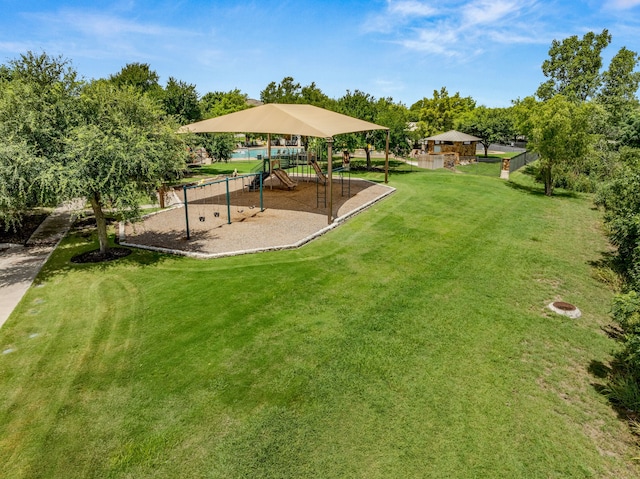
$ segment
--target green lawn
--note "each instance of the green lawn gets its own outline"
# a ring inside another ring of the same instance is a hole
[[[568,195],[547,198],[520,173],[511,184],[495,178],[435,171],[390,176],[397,193],[302,249],[204,261],[139,251],[110,264],[71,265],[69,257],[94,246],[73,235],[61,245],[1,332],[0,336],[0,460],[4,478],[415,478],[536,478],[639,477],[626,427],[596,388],[615,344],[600,329],[607,324],[612,291],[595,279],[595,265],[608,247],[589,197]],[[584,312],[578,321],[551,314],[544,306],[557,298],[574,303]]]
[[[456,166],[456,170],[466,173],[491,177],[496,178],[500,178],[501,166],[501,162],[494,162],[490,163],[486,162],[477,162],[472,164],[466,165],[462,165]]]
[[[252,172],[252,170],[260,165],[260,161],[254,160],[247,161],[245,160],[235,160],[228,162],[218,162],[206,165],[200,165],[189,168],[187,175],[179,180],[176,184],[191,183],[205,179],[209,179],[219,176],[217,175],[231,176],[236,171],[240,174],[247,174]]]
[[[480,161],[472,164],[460,166],[456,166],[456,170],[466,173],[497,178],[499,179],[502,165],[501,159],[506,158],[512,158],[520,154],[519,152],[504,152],[506,153],[494,154],[490,154],[485,157],[483,155],[479,155]]]

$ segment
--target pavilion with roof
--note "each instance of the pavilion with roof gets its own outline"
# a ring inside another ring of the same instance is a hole
[[[463,161],[477,161],[476,151],[477,145],[481,138],[454,130],[450,131],[423,139],[422,142],[426,144],[426,152],[431,155],[456,154],[456,163]]]

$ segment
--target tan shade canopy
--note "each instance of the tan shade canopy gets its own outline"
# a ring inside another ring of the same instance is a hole
[[[256,133],[293,134],[307,136],[328,138],[338,134],[375,130],[389,130],[386,127],[310,105],[300,104],[266,104],[261,106],[240,111],[183,126],[179,131],[183,132],[206,133]]]

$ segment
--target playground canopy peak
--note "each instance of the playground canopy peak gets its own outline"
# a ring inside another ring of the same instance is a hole
[[[179,132],[208,133],[247,133],[292,134],[315,137],[329,138],[339,134],[376,130],[389,130],[389,128],[308,104],[281,104],[271,103],[186,125],[180,128]]]

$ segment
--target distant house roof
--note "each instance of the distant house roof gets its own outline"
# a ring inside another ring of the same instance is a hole
[[[454,130],[450,130],[450,131],[437,135],[426,138],[424,140],[445,141],[457,142],[474,141],[481,141],[481,138],[470,135]]]

